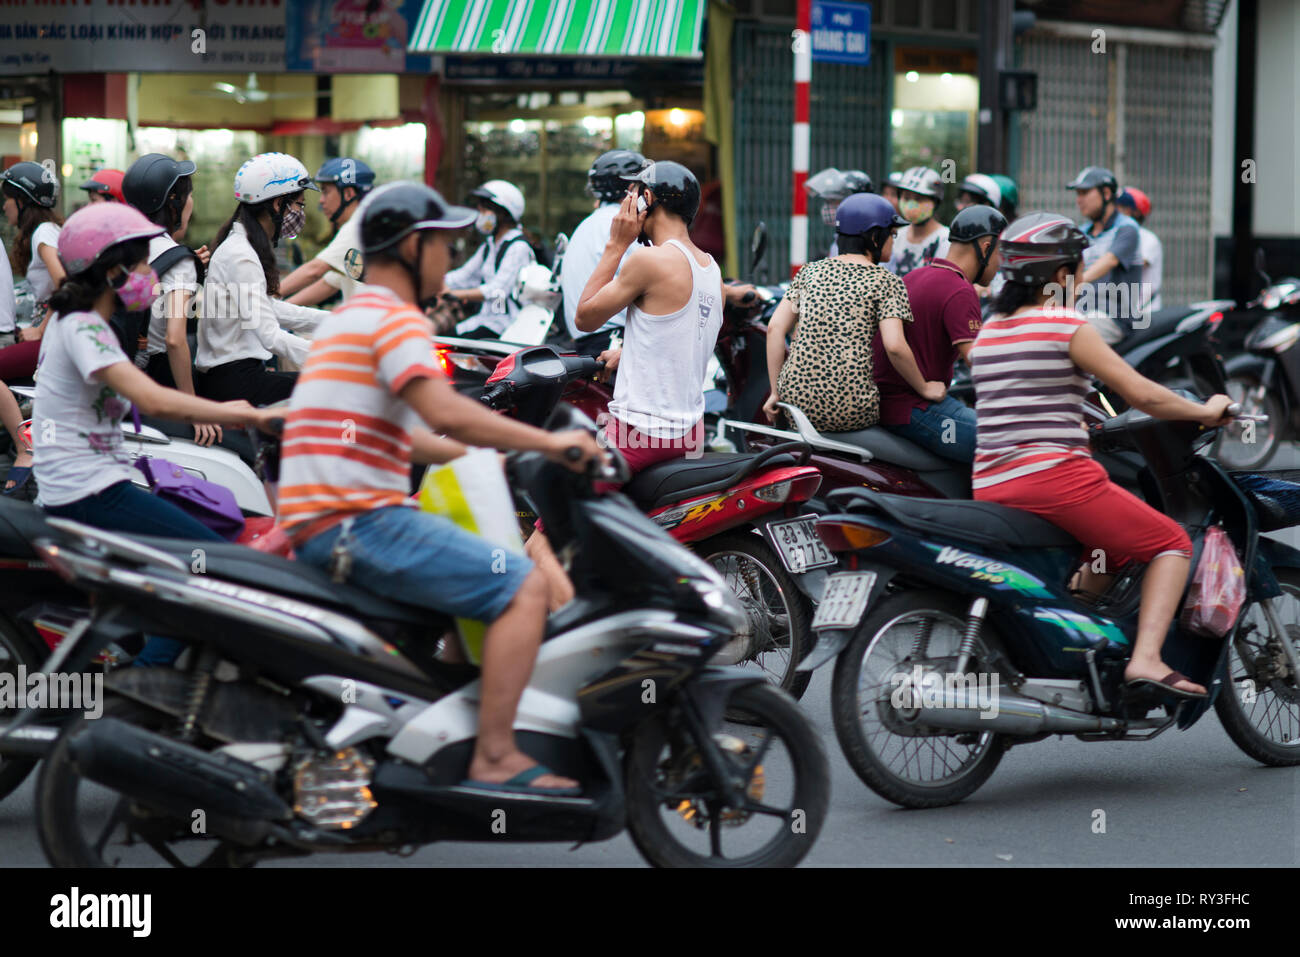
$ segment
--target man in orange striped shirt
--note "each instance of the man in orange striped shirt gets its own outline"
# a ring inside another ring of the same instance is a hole
[[[581,431],[549,433],[494,414],[478,403],[457,394],[436,365],[430,325],[415,304],[439,292],[450,257],[448,234],[474,221],[475,211],[448,205],[436,191],[419,183],[395,183],[372,191],[359,212],[367,282],[320,326],[291,400],[282,447],[280,516],[301,560],[328,568],[337,554],[347,554],[350,582],[401,601],[489,623],[484,640],[479,731],[467,778],[472,786],[520,793],[577,794],[577,782],[555,774],[518,749],[512,732],[516,709],[535,662],[547,614],[547,586],[527,558],[510,554],[503,569],[498,548],[442,517],[416,510],[408,495],[410,462],[442,463],[465,452],[462,442],[505,449],[536,450],[579,471],[602,454],[592,435]],[[564,453],[577,446],[582,458],[569,464]]]

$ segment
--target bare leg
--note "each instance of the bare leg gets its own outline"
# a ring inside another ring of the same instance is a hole
[[[518,749],[514,738],[513,724],[520,698],[534,667],[546,619],[547,587],[544,577],[535,569],[527,578],[504,613],[488,626],[484,639],[479,732],[469,771],[470,780],[502,783],[539,763]],[[576,787],[577,781],[549,773],[534,779],[529,786],[541,788]]]
[[[13,393],[0,381],[0,420],[13,441],[16,452],[13,468],[30,467],[33,459],[30,450],[20,434],[22,419],[21,412]],[[16,484],[11,480],[6,483],[6,488],[11,488]]]
[[[1190,560],[1184,556],[1170,554],[1158,557],[1149,566],[1144,576],[1137,637],[1132,657],[1125,671],[1125,679],[1148,678],[1158,681],[1163,678],[1172,670],[1161,658],[1161,650],[1164,639],[1176,611],[1189,574]],[[1190,681],[1180,681],[1174,686],[1186,691],[1205,693],[1205,687]]]
[[[553,552],[545,535],[540,531],[534,531],[525,544],[525,553],[545,578],[548,586],[549,606],[550,611],[555,611],[564,606],[575,597],[575,590],[569,577]]]

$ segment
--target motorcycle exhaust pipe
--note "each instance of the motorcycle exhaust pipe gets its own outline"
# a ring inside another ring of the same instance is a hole
[[[1004,733],[1016,736],[1030,736],[1042,733],[1071,733],[1116,731],[1145,726],[1138,722],[1076,712],[1019,695],[1001,692],[992,698],[979,694],[975,688],[953,688],[937,692],[939,704],[933,707],[924,705],[899,711],[908,723],[945,730]]]
[[[79,773],[87,779],[113,789],[147,807],[157,808],[188,820],[195,810],[204,810],[210,827],[215,819],[226,818],[238,823],[241,833],[253,822],[287,821],[293,818],[293,810],[271,787],[271,775],[246,762],[221,754],[212,754],[113,718],[102,718],[88,723],[68,741],[69,752]]]

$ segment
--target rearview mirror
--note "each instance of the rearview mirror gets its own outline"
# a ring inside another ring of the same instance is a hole
[[[765,255],[768,240],[765,222],[760,221],[753,232],[750,245],[751,256],[750,275],[756,272]]]

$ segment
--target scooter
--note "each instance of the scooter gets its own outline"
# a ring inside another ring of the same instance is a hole
[[[840,747],[862,781],[883,798],[907,807],[937,807],[963,800],[986,782],[1007,749],[1064,733],[1085,741],[1147,741],[1172,727],[1190,728],[1213,704],[1230,738],[1252,758],[1275,767],[1300,765],[1300,551],[1260,535],[1261,531],[1300,525],[1300,486],[1257,474],[1231,473],[1198,452],[1215,437],[1196,422],[1164,421],[1131,409],[1099,427],[1098,445],[1138,450],[1146,461],[1147,500],[1188,529],[1194,545],[1193,568],[1201,559],[1209,533],[1226,534],[1244,569],[1245,601],[1237,615],[1228,598],[1215,594],[1222,620],[1214,634],[1190,630],[1191,584],[1163,647],[1164,661],[1209,689],[1209,698],[1179,698],[1159,684],[1128,685],[1123,677],[1135,637],[1144,568],[1125,566],[1100,597],[1072,593],[1069,582],[1079,565],[1080,542],[1032,513],[988,503],[924,500],[861,490],[842,490],[829,497],[843,512],[820,520],[818,530],[828,547],[844,560],[813,620],[819,644],[799,667],[810,670],[835,660],[831,707]]]
[[[46,662],[49,675],[76,675],[100,646],[126,627],[173,635],[192,644],[182,669],[127,669],[108,676],[105,715],[66,726],[37,781],[37,827],[46,857],[56,866],[165,864],[243,867],[264,859],[353,851],[402,851],[435,841],[580,842],[608,839],[626,827],[645,859],[659,866],[793,866],[809,851],[825,819],[830,787],[827,759],[812,725],[788,697],[755,675],[712,664],[745,615],[716,574],[618,496],[594,494],[591,479],[627,477],[625,462],[597,476],[581,476],[532,452],[510,457],[510,471],[538,507],[558,548],[571,553],[580,597],[551,620],[514,725],[521,748],[582,785],[580,794],[510,791],[467,780],[481,692],[477,668],[440,661],[436,644],[450,622],[436,614],[357,591],[312,568],[220,544],[209,547],[205,574],[191,573],[191,543],[134,539],[52,519],[33,545],[60,575],[95,596],[94,610]],[[562,408],[551,422],[554,428],[593,427],[578,414]],[[204,809],[204,829],[192,827],[194,808]]]
[[[755,665],[762,674],[798,698],[806,689],[809,680],[794,669],[809,646],[811,608],[825,582],[825,569],[836,561],[821,545],[805,507],[822,480],[808,462],[810,450],[797,440],[750,454],[700,452],[650,466],[635,475],[622,491],[658,525],[718,570],[747,609],[747,621],[717,658],[720,663]],[[561,354],[547,345],[523,349],[498,364],[481,399],[487,406],[530,424],[541,425],[565,395],[600,372],[604,365],[595,358]],[[605,404],[589,394],[585,413],[603,425],[609,419]],[[518,516],[525,536],[531,533],[537,514],[524,503],[519,503]]]

